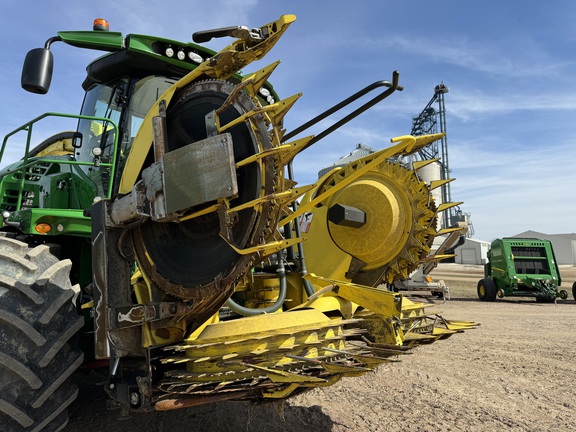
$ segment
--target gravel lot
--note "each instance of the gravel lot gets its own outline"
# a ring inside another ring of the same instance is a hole
[[[202,430],[223,431],[440,431],[576,431],[576,401],[573,394],[576,383],[576,303],[572,296],[571,287],[576,278],[576,268],[562,266],[563,288],[569,291],[569,299],[555,304],[536,303],[533,298],[499,299],[493,303],[479,302],[476,296],[476,284],[482,273],[482,267],[451,264],[441,264],[433,274],[438,279],[443,279],[450,288],[451,299],[445,303],[428,295],[417,296],[422,302],[435,302],[434,310],[451,319],[474,321],[481,324],[477,329],[467,331],[440,342],[416,348],[411,355],[402,357],[402,361],[381,366],[378,370],[358,378],[344,379],[332,387],[314,390],[294,398],[283,404],[250,405],[246,403],[228,402],[169,412],[144,414],[122,419],[119,410],[106,410],[106,399],[97,376],[83,385],[78,399],[71,407],[71,417],[65,432],[106,431],[110,432],[139,431],[165,431],[173,432]]]

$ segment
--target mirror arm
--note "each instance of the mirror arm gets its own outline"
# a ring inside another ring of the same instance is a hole
[[[49,50],[52,43],[60,41],[62,41],[62,40],[60,36],[55,36],[48,39],[45,44],[45,49]]]

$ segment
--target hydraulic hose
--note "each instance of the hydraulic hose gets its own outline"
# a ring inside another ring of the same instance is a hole
[[[307,276],[307,271],[303,246],[301,242],[297,244],[298,249],[298,253],[300,264],[300,273],[302,277]],[[314,288],[310,282],[304,278],[302,280],[304,287],[306,293],[308,297],[312,296],[315,292]],[[290,180],[294,180],[292,160],[288,163],[287,167],[289,178]],[[300,237],[301,233],[300,230],[300,226],[296,220],[294,227],[296,237]],[[293,211],[297,211],[297,204],[295,201],[291,203]],[[285,230],[285,234],[289,234],[291,231],[290,225],[288,225]]]
[[[227,300],[226,305],[233,311],[244,316],[253,316],[263,314],[273,313],[281,308],[286,298],[287,286],[285,267],[280,255],[279,253],[277,256],[278,260],[278,264],[276,272],[278,273],[279,285],[279,292],[278,297],[274,304],[265,308],[248,308],[240,305],[230,298]]]

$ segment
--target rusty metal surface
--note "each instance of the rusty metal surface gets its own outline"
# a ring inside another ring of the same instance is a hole
[[[205,139],[188,145],[165,154],[163,159],[164,167],[164,187],[166,203],[166,209],[168,213],[179,211],[222,198],[228,198],[238,194],[238,189],[233,151],[233,143],[231,135],[226,133]]]

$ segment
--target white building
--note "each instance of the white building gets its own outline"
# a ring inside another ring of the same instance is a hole
[[[487,253],[490,247],[490,243],[488,242],[472,238],[466,238],[465,242],[460,246],[456,248],[454,253],[456,254],[455,263],[462,264],[470,264],[483,265],[487,263]]]

